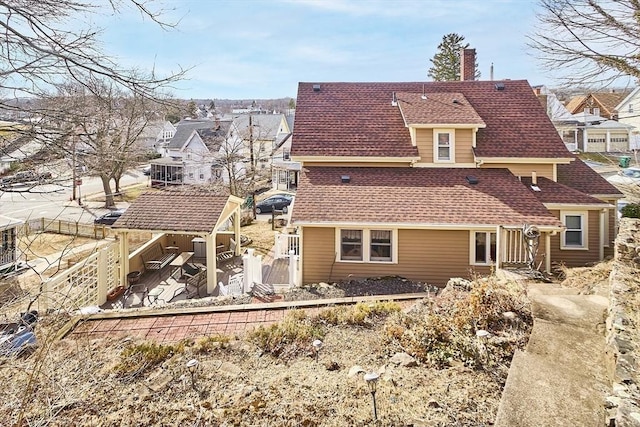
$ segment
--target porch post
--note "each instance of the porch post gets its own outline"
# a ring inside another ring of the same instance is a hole
[[[242,252],[241,248],[240,233],[241,209],[239,205],[234,209],[234,218],[233,222],[234,228],[234,239],[236,243],[235,251],[234,256],[240,255]],[[255,200],[252,202],[255,203]]]
[[[501,240],[502,240],[501,226],[497,226],[496,229],[496,261],[495,259],[496,265],[496,270],[501,269],[502,255],[501,251],[502,249],[502,244]]]
[[[551,272],[551,233],[547,232],[546,234],[545,232],[545,267],[546,273],[550,274]]]
[[[207,276],[207,293],[208,295],[212,294],[215,290],[217,283],[217,274],[216,251],[216,242],[215,238],[216,232],[214,229],[214,232],[205,236]]]
[[[119,247],[120,251],[119,255],[120,267],[120,284],[128,288],[128,283],[127,276],[129,273],[130,266],[129,263],[129,253],[128,232],[124,231],[119,234]]]

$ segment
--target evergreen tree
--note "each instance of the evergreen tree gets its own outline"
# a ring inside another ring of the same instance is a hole
[[[465,37],[455,33],[451,33],[443,36],[442,41],[438,46],[438,51],[431,60],[432,66],[428,71],[428,77],[430,77],[435,81],[456,81],[460,80],[460,51],[469,47],[469,43],[463,44]],[[479,78],[478,66],[476,60],[475,67],[475,79]]]

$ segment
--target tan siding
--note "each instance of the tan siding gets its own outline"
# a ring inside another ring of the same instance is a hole
[[[456,163],[472,163],[475,161],[472,149],[472,140],[473,129],[457,129],[455,132],[455,159]]]
[[[305,161],[303,167],[311,167],[315,166],[324,167],[410,167],[410,161],[404,162],[359,162],[351,161],[337,162],[333,161],[327,162],[323,162]]]
[[[456,163],[474,163],[474,158],[472,148],[473,129],[455,129],[455,159]],[[433,143],[433,129],[418,128],[420,129],[416,129],[416,141],[421,163],[433,163]]]
[[[416,129],[416,143],[418,150],[420,158],[419,162],[429,163],[433,163],[433,129],[424,129]]]
[[[561,232],[555,236],[551,236],[551,257],[552,263],[561,264],[571,267],[581,266],[600,261],[599,256],[599,251],[600,237],[599,233],[600,217],[600,210],[592,210],[588,212],[588,250],[560,250],[561,240]],[[560,218],[560,211],[550,211],[558,218]]]
[[[505,163],[484,163],[480,168],[508,168],[515,176],[530,177],[533,171],[535,171],[538,177],[544,177],[553,180],[553,165],[549,164],[527,164]]]
[[[337,281],[351,278],[396,275],[412,280],[425,282],[436,285],[444,285],[452,277],[469,277],[469,231],[417,230],[398,230],[398,264],[334,262],[335,256],[335,232],[333,228],[323,228],[303,227],[303,283],[311,283],[325,281]],[[478,273],[487,273],[489,268],[479,268]]]

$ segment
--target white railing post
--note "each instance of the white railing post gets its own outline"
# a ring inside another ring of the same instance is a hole
[[[296,255],[294,250],[289,250],[289,284],[292,288],[298,285],[297,268],[298,260],[298,256]]]
[[[251,276],[252,278],[252,272],[253,266],[251,261],[253,256],[254,249],[248,249],[246,254],[242,255],[243,263],[243,293],[246,293],[250,291],[252,287]]]

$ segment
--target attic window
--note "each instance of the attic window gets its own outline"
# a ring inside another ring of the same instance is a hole
[[[475,185],[478,184],[479,181],[477,177],[470,175],[468,176],[466,176],[466,180],[467,180],[469,184]]]
[[[341,178],[341,182],[344,183],[349,183],[350,181],[350,176],[348,175],[342,175]]]
[[[320,84],[314,84],[313,87],[313,91],[315,92],[319,92],[321,87]]]
[[[505,87],[504,83],[496,83],[495,86],[496,90],[500,91],[504,91]]]

